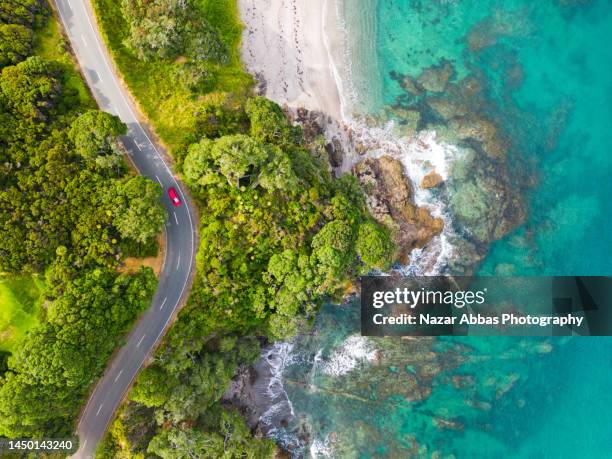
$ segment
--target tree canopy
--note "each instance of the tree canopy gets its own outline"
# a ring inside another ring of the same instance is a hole
[[[86,108],[74,94],[74,68],[32,55],[32,28],[44,20],[47,4],[44,0],[5,0],[0,3],[0,235],[0,271],[12,275],[20,273],[45,274],[47,287],[43,294],[44,306],[39,325],[30,330],[14,355],[1,355],[0,374],[0,436],[10,438],[64,436],[73,432],[75,418],[91,385],[103,370],[110,356],[140,312],[149,305],[157,282],[150,268],[131,274],[117,271],[122,259],[129,255],[138,256],[145,246],[154,245],[166,217],[160,202],[161,191],[155,182],[131,175],[117,145],[117,137],[127,132],[125,126],[115,116]]]

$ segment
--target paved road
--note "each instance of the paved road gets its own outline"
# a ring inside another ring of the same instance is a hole
[[[55,0],[63,24],[87,81],[101,109],[119,116],[128,127],[128,134],[122,139],[131,159],[141,174],[159,183],[164,189],[163,201],[169,216],[166,226],[167,249],[157,291],[152,304],[133,328],[126,342],[109,365],[104,375],[95,388],[82,414],[77,430],[81,446],[73,458],[92,458],[97,444],[101,440],[114,413],[143,363],[162,335],[184,296],[188,293],[195,248],[194,235],[195,218],[191,214],[188,199],[161,154],[140,124],[137,117],[113,71],[93,16],[89,0]],[[184,204],[174,208],[169,201],[166,191],[171,185],[177,189]]]

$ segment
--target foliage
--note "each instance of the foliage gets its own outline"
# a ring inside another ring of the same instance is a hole
[[[291,125],[286,116],[277,104],[268,99],[261,97],[255,97],[248,100],[245,107],[246,112],[250,120],[250,134],[256,139],[262,142],[271,143],[288,146],[300,142],[301,136],[300,129]]]
[[[148,306],[157,283],[150,269],[133,275],[118,274],[114,271],[98,268],[84,273],[79,277],[63,286],[63,294],[49,305],[48,320],[32,330],[20,349],[8,359],[8,371],[0,380],[0,435],[11,437],[38,437],[70,434],[73,420],[79,408],[79,403],[94,380],[104,367],[108,358],[138,313]]]
[[[31,30],[24,26],[17,24],[0,24],[0,68],[11,64],[15,64],[23,60],[31,54],[33,43],[33,34]]]
[[[144,244],[154,239],[164,225],[167,215],[161,203],[162,190],[159,185],[141,176],[135,176],[124,182],[118,182],[117,190],[112,200],[113,212],[115,216],[115,225],[122,238],[131,239],[139,243]]]
[[[124,13],[122,0],[92,0],[104,39],[125,81],[158,134],[171,151],[179,165],[188,145],[199,139],[204,132],[210,137],[215,136],[215,131],[221,131],[217,136],[235,133],[234,129],[228,129],[229,122],[243,126],[245,118],[243,104],[252,86],[252,77],[242,69],[238,46],[241,36],[241,29],[236,0],[191,0],[186,7],[190,9],[190,20],[198,21],[205,20],[215,32],[222,45],[226,58],[221,60],[196,58],[188,49],[178,57],[139,59],[128,45],[132,28],[130,20]],[[185,34],[190,36],[198,28],[191,27]]]
[[[207,422],[213,428],[209,430],[198,430],[191,428],[174,429],[162,432],[154,437],[150,443],[147,451],[164,459],[184,459],[193,457],[215,459],[219,458],[230,459],[255,459],[272,457],[275,449],[273,441],[266,439],[252,439],[250,433],[243,420],[238,413],[220,409],[212,411],[216,416]]]
[[[135,318],[150,303],[157,282],[150,269],[131,274],[119,274],[116,269],[123,258],[136,248],[154,242],[165,218],[159,201],[160,191],[158,185],[141,177],[133,178],[115,146],[117,136],[125,133],[125,126],[112,116],[91,109],[92,100],[66,52],[54,21],[44,24],[45,1],[10,0],[0,3],[0,21],[3,33],[0,48],[4,66],[0,76],[0,270],[10,273],[2,282],[2,311],[10,315],[8,322],[18,333],[18,346],[11,345],[12,356],[3,351],[0,363],[0,437],[43,437],[71,434],[79,407],[87,391]],[[33,41],[5,45],[6,32],[20,27],[35,31]],[[44,273],[46,281],[36,295],[14,294],[24,290],[31,273]],[[29,317],[19,317],[16,304],[28,312]],[[3,25],[7,23],[18,25],[10,29]],[[10,295],[5,295],[9,284]]]
[[[94,162],[100,157],[119,153],[114,143],[116,138],[127,133],[127,129],[117,116],[96,110],[90,110],[79,116],[72,124],[69,133],[69,137],[75,145],[76,152],[88,161]]]
[[[40,17],[48,12],[48,7],[45,0],[3,0],[0,4],[0,23],[9,24],[19,24],[25,26],[32,27],[43,19]]]
[[[390,237],[388,229],[374,224],[371,222],[367,222],[360,225],[356,245],[357,253],[364,263],[376,269],[383,270],[388,269],[390,260],[392,260],[395,248]]]
[[[55,259],[57,248],[61,246],[74,250],[71,262],[76,267],[92,264],[116,265],[131,241],[141,244],[153,240],[164,224],[163,210],[158,202],[160,195],[157,184],[144,179],[129,179],[125,163],[114,145],[116,136],[125,133],[125,126],[115,117],[92,109],[72,120],[62,114],[61,105],[51,102],[61,98],[60,70],[38,57],[31,57],[15,66],[5,68],[0,76],[0,114],[6,121],[0,135],[0,156],[4,173],[0,179],[0,224],[3,236],[0,240],[0,269],[11,272],[40,272]]]
[[[259,340],[286,338],[307,327],[323,300],[340,296],[353,276],[387,264],[393,248],[387,233],[367,214],[364,196],[353,177],[331,178],[327,165],[310,153],[299,128],[292,126],[279,106],[261,97],[250,98],[251,79],[243,70],[239,60],[240,25],[236,0],[151,1],[161,19],[155,24],[146,24],[151,13],[137,10],[144,2],[130,2],[134,11],[125,11],[126,3],[120,0],[93,0],[106,41],[125,80],[162,139],[167,143],[197,203],[200,216],[200,245],[196,260],[196,275],[190,298],[159,348],[152,363],[139,375],[129,398],[98,453],[98,457],[272,457],[273,443],[254,438],[235,414],[217,402],[236,370],[259,356]],[[192,23],[205,20],[217,32],[228,57],[225,63],[195,60],[187,43],[195,37]],[[193,7],[189,20],[172,22]]]
[[[125,45],[136,53],[139,59],[148,60],[159,58],[163,59],[174,58],[180,55],[185,55],[197,60],[211,60],[219,62],[223,62],[226,58],[225,50],[216,30],[198,13],[196,3],[192,0],[122,0],[122,7],[124,15],[129,25],[129,35],[125,41]]]

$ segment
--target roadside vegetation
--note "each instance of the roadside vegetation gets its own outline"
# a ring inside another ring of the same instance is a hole
[[[157,133],[180,162],[182,152],[201,137],[201,125],[212,116],[229,116],[250,93],[252,78],[241,66],[239,48],[241,33],[236,2],[232,0],[191,0],[187,1],[161,0],[147,1],[93,0],[98,22],[115,63],[127,84]],[[220,128],[225,127],[226,121],[219,119]]]
[[[100,25],[123,78],[175,159],[178,169],[194,198],[200,213],[200,245],[196,261],[196,274],[191,296],[148,367],[141,374],[97,453],[102,458],[146,456],[169,458],[199,457],[210,458],[271,457],[275,449],[272,441],[252,435],[239,414],[219,400],[239,366],[253,362],[260,355],[260,344],[289,337],[307,329],[323,300],[340,299],[356,275],[389,266],[394,250],[387,229],[374,222],[368,214],[361,189],[352,177],[332,178],[324,148],[306,142],[300,128],[291,125],[280,107],[266,99],[252,96],[252,78],[243,71],[239,58],[240,27],[236,0],[155,0],[149,1],[93,0]]]
[[[166,217],[160,202],[161,190],[157,184],[130,173],[116,139],[126,128],[117,118],[97,110],[70,56],[46,0],[5,0],[0,3],[0,274],[0,436],[36,438],[70,435],[74,432],[76,417],[92,384],[104,369],[110,356],[140,312],[149,306],[157,281],[150,269],[131,274],[118,271],[124,257],[148,255],[156,251],[156,236],[161,230]]]

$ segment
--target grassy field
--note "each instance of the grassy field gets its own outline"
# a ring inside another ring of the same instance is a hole
[[[44,283],[39,277],[27,276],[0,277],[0,350],[13,351],[19,344],[27,331],[39,322],[41,311],[41,294],[44,289]]]
[[[252,77],[244,71],[240,62],[239,47],[241,31],[236,0],[199,0],[198,5],[206,19],[217,28],[229,52],[228,64],[220,65],[211,63],[207,64],[207,70],[210,74],[210,82],[205,86],[209,89],[196,93],[175,84],[169,76],[173,74],[176,66],[181,65],[181,60],[171,61],[158,60],[146,62],[139,60],[123,43],[128,34],[128,26],[121,12],[121,0],[92,0],[104,38],[125,81],[158,134],[175,157],[189,144],[199,139],[197,123],[197,114],[208,104],[221,104],[229,98],[243,98],[249,93],[253,82]]]

